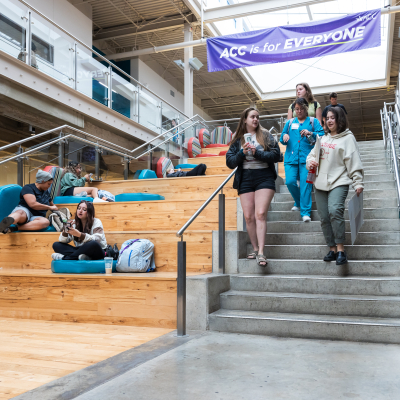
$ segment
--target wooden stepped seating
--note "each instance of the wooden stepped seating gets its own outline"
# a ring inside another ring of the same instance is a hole
[[[206,200],[225,179],[227,175],[212,175],[210,176],[186,177],[172,178],[150,179],[137,180],[117,181],[93,182],[92,186],[109,191],[115,195],[122,193],[136,192],[151,193],[158,194],[164,196],[166,200],[182,200],[197,199]],[[233,187],[233,178],[227,184],[224,190],[226,197],[237,197],[237,192]]]
[[[162,327],[174,329],[176,325],[176,273],[126,274],[121,277],[116,275],[106,276],[102,274],[84,275],[57,275],[45,270],[38,271],[26,270],[5,271],[0,269],[0,316],[2,317],[58,321],[158,327]]]
[[[59,233],[30,233],[20,232],[17,233],[0,236],[0,251],[2,255],[0,262],[0,266],[3,270],[24,269],[40,269],[50,271],[51,261],[51,254],[53,253],[52,244],[58,240]],[[112,244],[117,243],[119,249],[123,242],[129,239],[136,238],[147,239],[154,243],[155,247],[155,263],[159,272],[176,272],[177,268],[177,243],[180,239],[176,235],[176,230],[172,231],[137,231],[112,232],[107,230],[105,233],[108,243]],[[209,273],[212,269],[212,230],[205,230],[203,231],[192,231],[185,233],[184,238],[187,243],[187,271],[199,273]],[[147,274],[136,274],[139,276]]]
[[[226,167],[207,167],[206,173],[206,177],[208,175],[229,175],[232,171],[232,170],[225,166]],[[192,169],[181,169],[184,171],[189,171]]]
[[[189,158],[186,163],[193,164],[198,164],[202,163],[207,165],[207,167],[225,167],[226,165],[226,157],[224,156],[214,156],[216,157],[211,157],[193,158]]]
[[[96,217],[102,221],[104,229],[108,232],[115,231],[134,231],[139,229],[144,231],[173,230],[177,232],[198,209],[203,204],[203,200],[180,200],[166,201],[161,201],[128,202],[112,203],[95,203]],[[214,199],[212,204],[207,207],[188,228],[189,231],[202,230],[218,230],[218,200]],[[237,221],[236,198],[226,198],[226,220],[225,224],[227,230],[237,230]],[[65,204],[66,205],[59,204],[58,207],[68,207],[73,215],[77,205]]]
[[[226,146],[222,146],[224,147],[220,147],[202,148],[201,150],[203,155],[204,154],[213,154],[220,155],[218,154],[222,151],[228,150],[230,148]]]

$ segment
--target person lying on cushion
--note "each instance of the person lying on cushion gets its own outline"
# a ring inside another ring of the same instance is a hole
[[[53,260],[97,260],[104,259],[105,255],[105,251],[107,244],[102,223],[99,219],[95,218],[95,211],[93,203],[83,199],[78,205],[74,220],[70,220],[66,228],[67,231],[61,233],[58,242],[53,243],[53,248],[55,252],[51,255]],[[69,244],[72,240],[74,243],[75,247]]]
[[[100,199],[98,195],[98,189],[94,187],[85,187],[86,182],[90,181],[90,176],[91,175],[87,174],[83,177],[81,177],[82,168],[80,164],[75,162],[69,162],[68,166],[65,170],[65,173],[61,181],[61,196],[78,196],[85,197],[88,195],[92,197],[94,202],[105,202],[105,200]]]
[[[174,177],[195,176],[205,175],[205,170],[206,172],[207,166],[204,164],[199,164],[191,170],[189,171],[185,171],[185,172],[180,169],[176,170],[173,169],[175,168],[170,168],[167,172],[167,177],[169,178]]]
[[[25,185],[20,192],[20,202],[13,210],[11,214],[3,219],[0,223],[0,232],[5,234],[19,230],[24,231],[34,231],[44,229],[49,226],[50,222],[46,217],[47,210],[55,211],[59,209],[54,205],[51,198],[49,189],[53,181],[53,177],[49,173],[39,169],[36,175],[36,182],[34,183]],[[17,223],[17,226],[12,225]]]

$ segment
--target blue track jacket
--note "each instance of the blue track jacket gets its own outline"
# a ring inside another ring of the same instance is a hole
[[[308,131],[313,132],[314,139],[316,139],[316,135],[322,136],[324,135],[324,131],[317,118],[314,118],[314,128],[312,128],[310,117],[308,117],[301,125],[296,117],[294,119],[289,131],[289,126],[290,120],[287,121],[280,138],[280,143],[287,146],[286,152],[284,158],[284,164],[299,164],[306,163],[306,159],[313,147],[309,143],[306,137],[302,137],[300,133],[303,129],[307,129]],[[282,139],[287,132],[291,138],[289,140],[286,144]],[[299,125],[298,129],[295,129],[297,124]]]

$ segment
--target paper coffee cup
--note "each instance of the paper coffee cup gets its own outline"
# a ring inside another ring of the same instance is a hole
[[[106,257],[104,258],[105,264],[105,273],[108,274],[112,274],[113,258],[111,257]]]
[[[251,143],[251,139],[252,135],[251,133],[246,133],[245,135],[244,133],[245,142],[250,143]]]

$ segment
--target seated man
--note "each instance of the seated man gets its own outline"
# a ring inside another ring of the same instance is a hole
[[[170,168],[167,172],[167,178],[177,177],[192,176],[198,176],[205,175],[205,174],[207,167],[205,164],[200,164],[195,167],[189,171],[185,172],[180,169],[176,170],[174,168]]]
[[[39,169],[36,176],[36,183],[25,185],[22,189],[20,195],[20,201],[17,207],[15,207],[11,214],[0,222],[0,232],[5,234],[19,230],[24,231],[34,231],[43,229],[49,226],[49,221],[46,217],[47,210],[55,211],[59,209],[53,204],[50,194],[49,189],[53,181],[52,177],[49,173]],[[17,224],[19,226],[10,226],[13,224]]]

